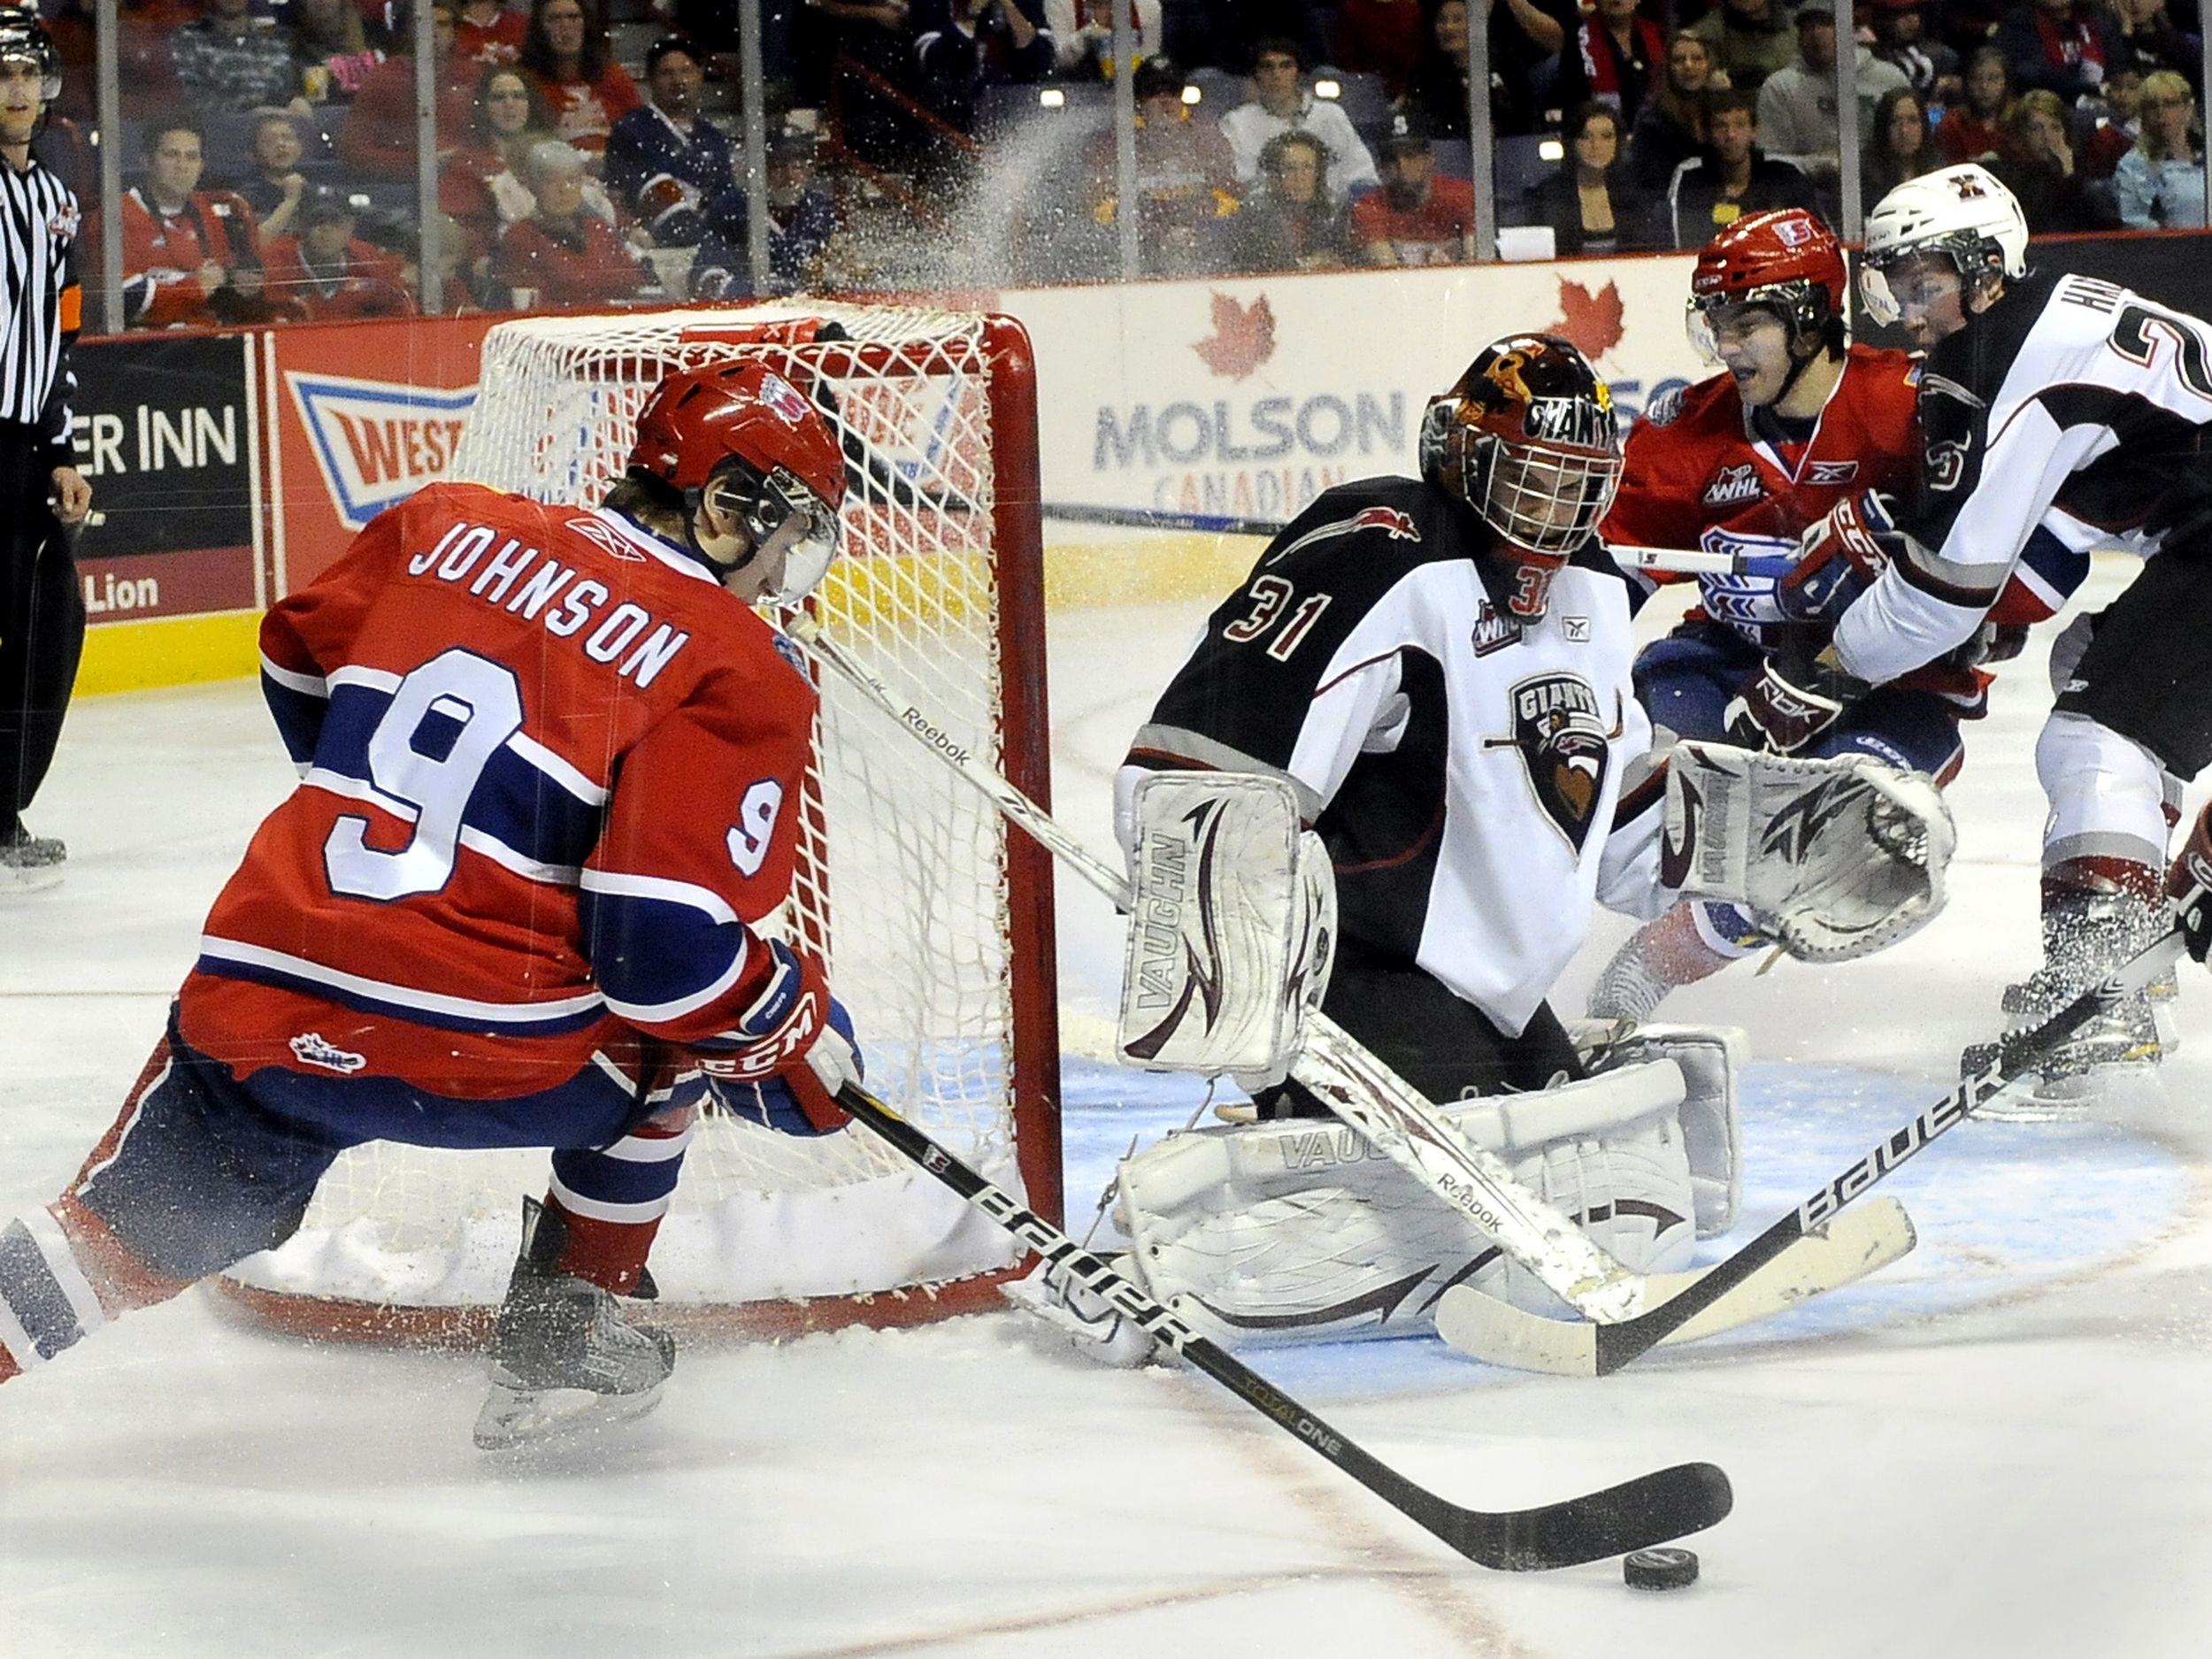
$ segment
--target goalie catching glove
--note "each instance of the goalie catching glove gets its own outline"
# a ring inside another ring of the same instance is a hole
[[[1720,899],[1744,907],[1759,927],[1794,956],[1811,961],[1841,961],[1869,954],[1906,938],[1934,918],[1945,903],[1945,875],[1956,838],[1949,811],[1932,779],[1857,754],[1817,760],[1787,757],[1705,743],[1683,742],[1671,751],[1659,879],[1687,898]]]
[[[762,943],[772,959],[767,984],[733,1028],[695,1050],[712,1088],[743,1115],[764,1118],[772,1126],[805,1133],[797,1124],[775,1122],[780,1110],[792,1107],[818,1133],[842,1128],[850,1119],[833,1097],[841,1087],[863,1080],[863,1067],[849,1015],[830,995],[820,961],[772,940]]]

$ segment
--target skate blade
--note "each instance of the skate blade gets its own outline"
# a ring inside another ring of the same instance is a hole
[[[501,1451],[589,1433],[631,1422],[652,1411],[660,1402],[663,1389],[658,1386],[638,1394],[608,1394],[579,1388],[518,1389],[495,1380],[472,1431],[474,1443],[480,1451]]]

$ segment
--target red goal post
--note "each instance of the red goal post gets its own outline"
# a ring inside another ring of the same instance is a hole
[[[844,552],[809,604],[828,633],[1041,805],[1049,803],[1035,374],[1025,332],[1005,316],[888,307],[786,304],[743,309],[517,319],[487,334],[476,403],[450,474],[553,502],[595,502],[620,472],[643,398],[665,373],[745,353],[789,366],[796,381],[823,388],[849,461]],[[1060,1218],[1059,1066],[1051,860],[878,710],[828,677],[805,794],[798,877],[780,925],[827,956],[831,986],[854,1014],[873,1090],[1048,1218]],[[859,1324],[902,1325],[992,1305],[1021,1248],[864,1130],[809,1141],[715,1115],[703,1121],[651,1261],[662,1297],[654,1317],[680,1333],[774,1335]],[[542,1149],[449,1153],[379,1142],[348,1154],[325,1180],[300,1233],[281,1248],[245,1261],[219,1281],[226,1306],[260,1324],[325,1338],[462,1345],[481,1340],[503,1288],[518,1241],[521,1197],[542,1192],[549,1167]]]

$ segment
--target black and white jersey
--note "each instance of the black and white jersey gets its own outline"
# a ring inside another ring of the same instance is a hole
[[[73,388],[67,356],[80,327],[81,296],[74,260],[81,214],[75,196],[57,175],[34,159],[23,171],[0,162],[0,272],[4,272],[4,309],[0,309],[0,419],[35,427],[49,447],[59,454],[70,449],[67,396]]]
[[[2212,483],[2203,450],[2212,417],[2212,327],[2108,283],[2078,276],[2031,277],[2009,285],[2004,298],[1935,348],[1924,370],[1918,403],[1924,450],[1921,502],[1904,524],[1909,544],[1843,616],[1833,638],[1845,668],[1880,683],[1943,656],[1972,636],[2039,525],[2077,552],[2117,541],[2148,554],[2177,534],[2193,540],[2212,529]]]
[[[1118,785],[1126,845],[1126,801],[1145,771],[1186,767],[1285,776],[1333,856],[1344,939],[1425,971],[1509,1033],[1518,1035],[1584,938],[1594,898],[1646,915],[1655,913],[1657,787],[1646,787],[1650,726],[1632,690],[1629,588],[1595,544],[1555,579],[1547,617],[1532,624],[1511,617],[1503,588],[1488,589],[1474,557],[1492,534],[1460,501],[1423,481],[1378,478],[1329,490],[1272,541],[1243,586],[1217,610],[1134,743]],[[1625,792],[1642,835],[1609,836]]]

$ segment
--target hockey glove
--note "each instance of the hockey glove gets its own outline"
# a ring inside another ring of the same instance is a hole
[[[742,1094],[730,1085],[753,1085],[773,1086],[787,1094],[808,1123],[822,1133],[843,1126],[849,1118],[833,1098],[839,1087],[861,1079],[862,1069],[849,1017],[840,1023],[842,1008],[830,996],[818,957],[800,956],[779,940],[764,942],[773,962],[766,986],[733,1028],[702,1046],[702,1069],[725,1094]]]
[[[2177,919],[2189,953],[2197,962],[2207,963],[2208,951],[2212,951],[2212,804],[2208,804],[2193,826],[2184,847],[2169,871],[2165,892],[2175,903]]]
[[[1776,588],[1776,605],[1789,620],[1801,622],[1832,619],[1840,615],[1903,547],[1885,499],[1878,492],[1868,491],[1855,497],[1844,497],[1801,536],[1797,561]]]
[[[1791,755],[1802,749],[1835,722],[1848,705],[1870,689],[1868,683],[1843,671],[1829,649],[1812,656],[1803,649],[1786,648],[1764,660],[1760,673],[1743,687],[1723,711],[1728,742],[1740,748]]]

